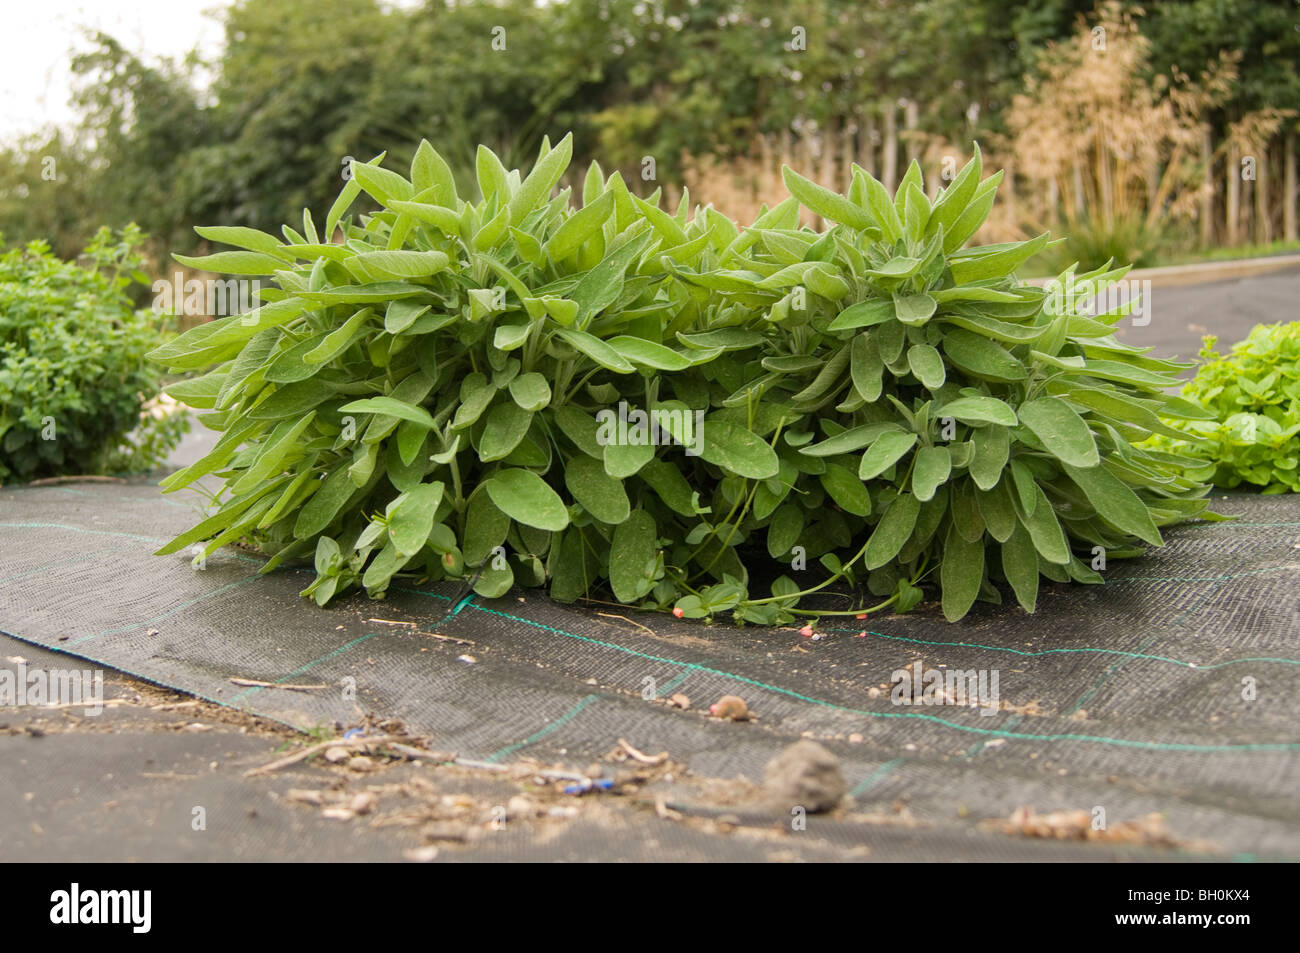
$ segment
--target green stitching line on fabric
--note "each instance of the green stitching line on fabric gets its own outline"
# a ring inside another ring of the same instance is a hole
[[[690,671],[684,671],[673,677],[668,683],[657,689],[657,697],[664,697],[667,693],[671,692],[683,683],[690,675]]]
[[[599,695],[592,694],[586,696],[559,717],[520,742],[507,746],[488,756],[485,761],[494,762],[522,748],[532,744],[568,723],[592,702],[599,699]]]
[[[1294,570],[1295,566],[1285,565],[1214,576],[1180,577],[1144,577],[1140,576],[1116,578],[1108,581],[1107,585],[1122,582],[1223,582],[1245,577],[1289,570]]]
[[[151,543],[164,543],[170,541],[163,537],[150,537],[116,531],[90,529],[65,524],[43,523],[24,523],[0,522],[0,528],[45,529],[59,529],[86,534],[116,536]],[[265,560],[260,560],[243,554],[229,547],[224,547],[227,556],[246,562],[265,565]]]
[[[59,529],[88,534],[117,536],[152,543],[160,543],[167,542],[166,538],[150,537],[116,531],[98,530],[64,524],[46,523],[24,523],[0,522],[0,527],[28,529]]]
[[[876,712],[857,709],[803,695],[791,690],[702,665],[652,655],[600,640],[575,634],[548,625],[477,605],[472,605],[476,610],[589,643],[616,650],[632,656],[714,674],[826,708],[875,718],[917,718],[969,733],[1023,740],[1052,741],[1081,741],[1148,750],[1202,752],[1227,752],[1300,750],[1300,743],[1281,743],[1230,745],[1205,745],[1151,742],[1076,734],[1049,734],[1045,735],[1009,732],[999,729],[984,729],[955,723],[934,715],[909,712]]]
[[[989,749],[986,742],[981,741],[976,743],[961,756],[965,759],[969,759]],[[1012,714],[1006,721],[1003,726],[1003,730],[1009,730],[1014,728],[1019,725],[1023,718],[1020,714]]]
[[[376,632],[359,637],[309,662],[276,680],[277,685],[305,672],[321,662],[336,656],[360,643],[381,634]],[[256,692],[264,690],[265,686],[251,686],[232,698],[228,704],[232,706],[237,702]]]
[[[79,645],[87,641],[106,635],[134,630],[166,618],[189,607],[237,587],[245,585],[259,578],[259,574],[254,574],[243,579],[231,583],[187,601],[159,615],[135,624],[108,629],[95,633],[86,635],[68,643],[69,647]]]
[[[390,587],[395,590],[424,596],[437,599],[446,602],[450,602],[450,597],[436,593],[405,587]]]
[[[59,567],[76,564],[92,560],[107,553],[122,552],[121,548],[93,551],[87,555],[43,566],[36,569],[29,570],[0,578],[0,583],[16,581],[32,575],[37,575]]]
[[[1212,664],[1192,663],[1169,657],[1117,650],[1089,647],[1065,649],[1052,649],[1033,652],[1006,647],[964,642],[949,642],[917,639],[887,634],[872,630],[835,628],[829,628],[822,631],[850,633],[862,632],[888,640],[928,645],[975,648],[1014,654],[1026,657],[1034,657],[1052,654],[1090,653],[1111,654],[1147,660],[1167,662],[1199,671],[1208,671],[1229,665],[1244,662],[1275,662],[1285,664],[1300,665],[1300,659],[1265,657],[1238,658]]]
[[[873,786],[875,782],[892,772],[893,768],[906,762],[906,758],[898,758],[884,763],[877,768],[849,792],[850,796],[857,797]]]
[[[1232,520],[1226,521],[1201,521],[1185,524],[1178,527],[1179,530],[1204,528],[1209,527],[1268,527],[1291,526],[1300,526],[1300,522],[1294,521],[1262,522],[1244,522]]]
[[[1069,717],[1081,709],[1085,702],[1089,701],[1112,676],[1128,662],[1127,658],[1115,662],[1078,697],[1072,706],[1062,712],[1062,716]],[[1154,642],[1158,636],[1151,635],[1147,637],[1138,647],[1145,648]]]

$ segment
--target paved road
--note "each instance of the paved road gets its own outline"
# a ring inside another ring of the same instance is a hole
[[[1198,285],[1155,288],[1150,291],[1149,324],[1137,328],[1127,319],[1121,322],[1118,338],[1123,342],[1136,347],[1154,347],[1154,356],[1193,361],[1200,348],[1202,335],[1213,334],[1219,337],[1217,348],[1224,353],[1234,343],[1246,337],[1255,324],[1300,321],[1300,267],[1259,276]]]

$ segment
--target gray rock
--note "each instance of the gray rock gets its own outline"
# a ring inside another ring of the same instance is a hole
[[[784,811],[799,806],[811,813],[833,809],[847,793],[847,786],[840,769],[837,757],[822,745],[810,740],[801,740],[791,745],[770,760],[764,769],[764,790],[768,797]]]

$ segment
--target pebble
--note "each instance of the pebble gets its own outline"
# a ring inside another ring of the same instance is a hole
[[[710,707],[710,711],[715,717],[737,721],[745,721],[749,719],[749,710],[744,700],[735,695],[725,695]]]
[[[367,791],[359,793],[352,799],[349,805],[349,809],[354,813],[358,815],[368,814],[373,810],[377,803],[376,795],[372,792]]]
[[[768,796],[783,808],[799,806],[812,813],[828,810],[835,807],[848,791],[836,756],[823,746],[814,741],[802,740],[789,746],[769,761],[764,769],[764,789]]]

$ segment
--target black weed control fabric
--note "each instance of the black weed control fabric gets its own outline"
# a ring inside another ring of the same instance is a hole
[[[1031,804],[1039,811],[1104,808],[1110,824],[1160,811],[1177,836],[1212,842],[1229,858],[1300,858],[1300,596],[1300,499],[1234,495],[1216,503],[1239,521],[1174,528],[1165,549],[1107,567],[1104,587],[1052,586],[1040,594],[1038,614],[981,604],[962,624],[946,624],[936,611],[827,624],[817,642],[791,629],[712,627],[608,607],[565,607],[532,593],[487,602],[447,586],[395,588],[384,602],[353,596],[324,611],[297,596],[311,574],[293,569],[259,577],[257,558],[226,549],[195,570],[186,554],[154,558],[150,553],[196,520],[193,508],[142,483],[0,489],[0,632],[304,728],[356,720],[358,709],[398,717],[440,749],[501,763],[523,756],[584,766],[625,738],[644,751],[666,750],[699,775],[760,779],[765,761],[801,735],[819,739],[839,756],[858,808],[881,811],[900,800],[932,827],[924,853],[934,859],[971,857],[976,822]],[[997,672],[1001,707],[995,712],[948,705],[905,707],[890,703],[891,673],[919,661],[926,667]],[[724,693],[743,696],[760,719],[747,725],[710,719],[704,709]],[[1064,846],[1007,838],[1009,856],[1056,858]],[[236,686],[230,678],[332,687],[314,692]],[[909,856],[908,837],[882,832],[887,855]],[[663,703],[677,691],[692,698],[689,712]]]

